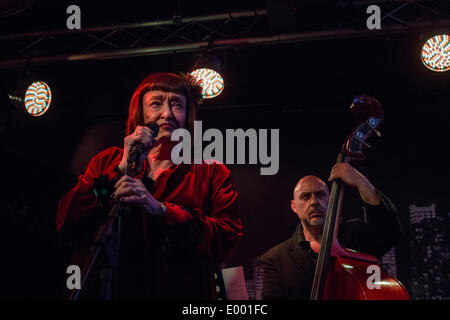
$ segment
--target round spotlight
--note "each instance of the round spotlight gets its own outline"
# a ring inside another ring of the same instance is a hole
[[[26,91],[24,100],[25,108],[30,115],[35,116],[40,116],[44,114],[48,109],[51,103],[51,91],[49,86],[45,82],[41,81],[36,81],[31,84]]]
[[[203,98],[207,99],[216,97],[223,91],[224,85],[223,77],[219,73],[214,70],[206,68],[201,68],[193,71],[191,75],[195,77],[202,87],[203,88],[202,93]]]
[[[194,64],[194,71],[190,73],[199,82],[203,89],[202,94],[203,98],[208,99],[213,98],[219,95],[223,91],[224,85],[224,80],[221,74],[222,72],[222,64],[220,59],[215,55],[209,52],[204,53],[196,57]]]
[[[442,72],[450,70],[450,37],[446,33],[441,35],[437,35],[427,40],[422,49],[421,56],[422,61],[427,68],[433,71],[438,72]]]

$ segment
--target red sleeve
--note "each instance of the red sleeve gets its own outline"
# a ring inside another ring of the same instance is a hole
[[[199,227],[194,229],[196,233],[196,251],[203,254],[208,254],[214,261],[223,261],[230,257],[236,247],[238,239],[242,237],[242,225],[238,214],[237,199],[238,194],[233,184],[230,171],[225,165],[218,163],[211,164],[210,179],[210,212],[203,212],[199,209],[188,209],[180,205],[174,204],[166,201],[167,210],[165,216],[165,222],[169,227],[187,223],[195,223]],[[173,243],[174,246],[185,245],[181,243]]]
[[[116,180],[119,174],[116,168],[121,158],[122,150],[114,147],[105,150],[101,152],[93,158],[91,160],[84,174],[79,177],[76,186],[60,199],[58,206],[56,221],[58,232],[67,240],[79,246],[85,244],[92,237],[92,233],[95,232],[107,214],[99,207],[98,202],[93,190],[94,180],[104,174],[108,180]]]

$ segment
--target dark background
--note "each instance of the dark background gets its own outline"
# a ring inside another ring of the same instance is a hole
[[[199,110],[199,119],[203,121],[203,130],[210,128],[253,128],[280,129],[280,165],[278,173],[272,176],[260,176],[260,165],[230,165],[239,194],[240,208],[245,234],[236,253],[226,266],[249,265],[254,257],[259,256],[275,244],[290,237],[298,221],[289,206],[293,188],[300,177],[306,174],[316,174],[326,180],[345,139],[354,124],[348,109],[353,97],[361,93],[372,95],[382,103],[385,114],[381,129],[383,138],[371,142],[373,150],[368,151],[365,172],[372,182],[391,198],[397,206],[406,232],[398,246],[399,279],[408,286],[409,273],[408,204],[427,205],[435,202],[441,215],[450,212],[449,197],[449,98],[450,73],[435,73],[425,68],[420,59],[420,50],[426,39],[423,32],[412,32],[407,34],[239,48],[227,50],[224,74],[225,88],[221,95],[204,103]],[[58,199],[72,187],[92,156],[111,145],[121,146],[128,103],[135,88],[146,75],[155,72],[191,72],[194,55],[190,52],[164,55],[100,61],[89,61],[31,67],[31,71],[51,87],[53,94],[52,106],[43,117],[33,118],[3,102],[1,110],[2,119],[1,138],[3,183],[2,206],[4,213],[21,212],[12,218],[10,214],[3,214],[17,229],[4,230],[1,241],[6,250],[6,273],[11,289],[1,294],[7,297],[43,298],[56,296],[58,281],[63,278],[70,251],[56,236],[54,217]],[[93,6],[81,1],[82,24],[86,26],[159,19],[171,15],[178,1],[144,7],[114,3]],[[67,2],[52,4],[43,0],[32,10],[1,20],[1,34],[65,28]],[[205,2],[196,2],[195,6],[182,3],[183,12],[187,15],[199,14],[264,7],[264,0],[242,3],[233,1],[212,7]],[[0,89],[3,96],[15,82],[18,69],[1,69]],[[31,13],[40,9],[47,19],[31,19]],[[21,228],[25,224],[39,227]],[[247,267],[246,275],[251,276]]]

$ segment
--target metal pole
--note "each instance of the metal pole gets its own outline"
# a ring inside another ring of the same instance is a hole
[[[398,34],[410,32],[416,32],[428,27],[434,27],[435,23],[431,21],[425,22],[416,22],[406,25],[397,25],[383,28],[379,30],[362,30],[345,29],[283,34],[265,37],[255,37],[236,39],[217,40],[210,42],[204,41],[184,44],[180,44],[156,46],[129,49],[113,50],[91,53],[62,55],[58,56],[37,57],[26,59],[25,58],[0,61],[0,68],[14,68],[29,63],[34,65],[41,64],[47,64],[100,59],[115,59],[139,56],[198,51],[203,50],[208,47],[215,49],[220,49],[238,46],[265,45],[274,45],[278,44],[334,39],[339,39]],[[450,19],[440,20],[440,27],[450,26]]]
[[[133,29],[153,27],[160,26],[175,25],[188,23],[193,21],[198,22],[225,20],[231,18],[240,18],[256,16],[262,16],[267,14],[267,10],[263,9],[259,9],[252,11],[246,11],[225,13],[197,16],[182,18],[178,21],[171,19],[153,21],[136,23],[114,25],[83,28],[78,30],[60,30],[36,32],[8,35],[0,35],[0,40],[13,40],[27,38],[44,36],[67,35],[89,33],[103,31],[108,31],[120,29]]]

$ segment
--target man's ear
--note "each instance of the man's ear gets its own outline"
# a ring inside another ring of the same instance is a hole
[[[291,208],[294,213],[296,213],[295,203],[294,200],[291,200]]]

